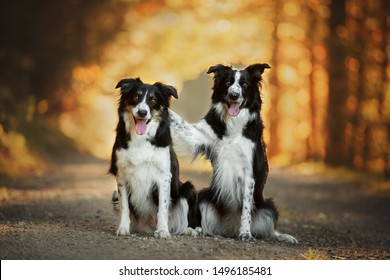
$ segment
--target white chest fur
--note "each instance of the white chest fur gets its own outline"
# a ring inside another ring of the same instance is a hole
[[[130,201],[137,211],[138,212],[146,215],[150,214],[155,216],[157,209],[153,203],[148,203],[151,198],[150,194],[154,185],[160,186],[161,182],[169,180],[171,175],[170,170],[170,156],[169,147],[160,148],[153,145],[143,137],[135,137],[129,143],[129,147],[126,149],[117,150],[117,164],[118,170],[117,179],[119,184],[125,185],[131,195],[131,199]]]
[[[254,183],[253,174],[253,159],[254,143],[243,136],[242,132],[249,120],[253,117],[248,111],[243,109],[237,117],[233,118],[229,118],[226,124],[226,135],[221,139],[217,140],[214,146],[213,153],[215,158],[214,167],[214,187],[216,187],[218,196],[232,209],[236,209],[242,206],[243,195],[245,187],[250,187]]]
[[[253,161],[253,150],[254,144],[249,140],[241,136],[237,136],[235,137],[226,137],[219,141],[214,150],[215,156],[214,176],[216,189],[219,197],[225,201],[226,205],[230,206],[232,209],[241,207],[244,189],[246,185],[250,184],[253,179],[252,163]]]

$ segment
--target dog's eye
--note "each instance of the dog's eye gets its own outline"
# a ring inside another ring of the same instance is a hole
[[[132,97],[134,98],[132,98],[134,102],[137,102],[139,99],[141,97],[137,94]]]
[[[154,98],[151,98],[150,102],[151,106],[155,106],[157,103],[157,98],[153,97]]]
[[[231,83],[230,81],[226,81],[226,87],[228,87],[232,84]]]
[[[250,85],[246,82],[245,82],[241,85],[245,88],[248,88],[249,86]]]

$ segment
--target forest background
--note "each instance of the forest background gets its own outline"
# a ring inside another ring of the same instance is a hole
[[[377,0],[279,0],[275,1],[249,0],[234,1],[202,0],[185,1],[175,0],[153,1],[99,0],[42,1],[20,0],[0,2],[0,178],[40,175],[48,164],[95,158],[109,160],[117,118],[116,109],[118,93],[114,88],[118,80],[127,77],[140,77],[146,82],[160,81],[175,86],[180,94],[179,101],[173,101],[173,108],[191,122],[201,118],[210,105],[211,78],[205,74],[209,66],[220,63],[241,67],[254,63],[269,63],[272,68],[264,74],[263,92],[264,108],[262,113],[266,127],[265,138],[272,164],[286,166],[304,162],[318,163],[313,165],[305,165],[307,169],[320,165],[345,167],[378,176],[386,180],[390,175],[390,2]]]

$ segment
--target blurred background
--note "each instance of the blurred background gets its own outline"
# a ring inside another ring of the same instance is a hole
[[[109,160],[117,121],[116,108],[118,93],[114,88],[118,80],[128,77],[140,77],[145,82],[153,83],[159,81],[175,86],[180,94],[179,100],[173,100],[172,107],[190,121],[196,121],[202,117],[210,105],[211,77],[205,74],[209,66],[220,63],[241,67],[256,63],[268,63],[273,67],[264,73],[263,93],[264,109],[262,113],[265,123],[269,157],[274,165],[289,165],[304,162],[313,162],[334,166],[341,166],[390,178],[390,2],[386,0],[278,0],[274,1],[256,0],[171,0],[147,1],[125,0],[72,0],[62,1],[40,0],[17,0],[0,2],[0,176],[5,177],[39,174],[49,164],[70,161],[82,161],[93,158]]]

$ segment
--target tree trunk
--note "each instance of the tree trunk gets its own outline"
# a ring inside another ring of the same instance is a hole
[[[343,44],[342,39],[338,36],[337,32],[340,27],[344,25],[345,21],[345,0],[334,0],[331,4],[331,16],[329,20],[329,25],[331,34],[328,40],[329,58],[328,66],[329,78],[329,91],[328,114],[327,124],[328,130],[325,161],[329,164],[334,165],[340,165],[345,164],[347,160],[344,143],[344,133],[346,126],[346,119],[345,106],[347,95],[348,86],[346,82],[347,78],[344,62],[347,52],[345,44]]]

